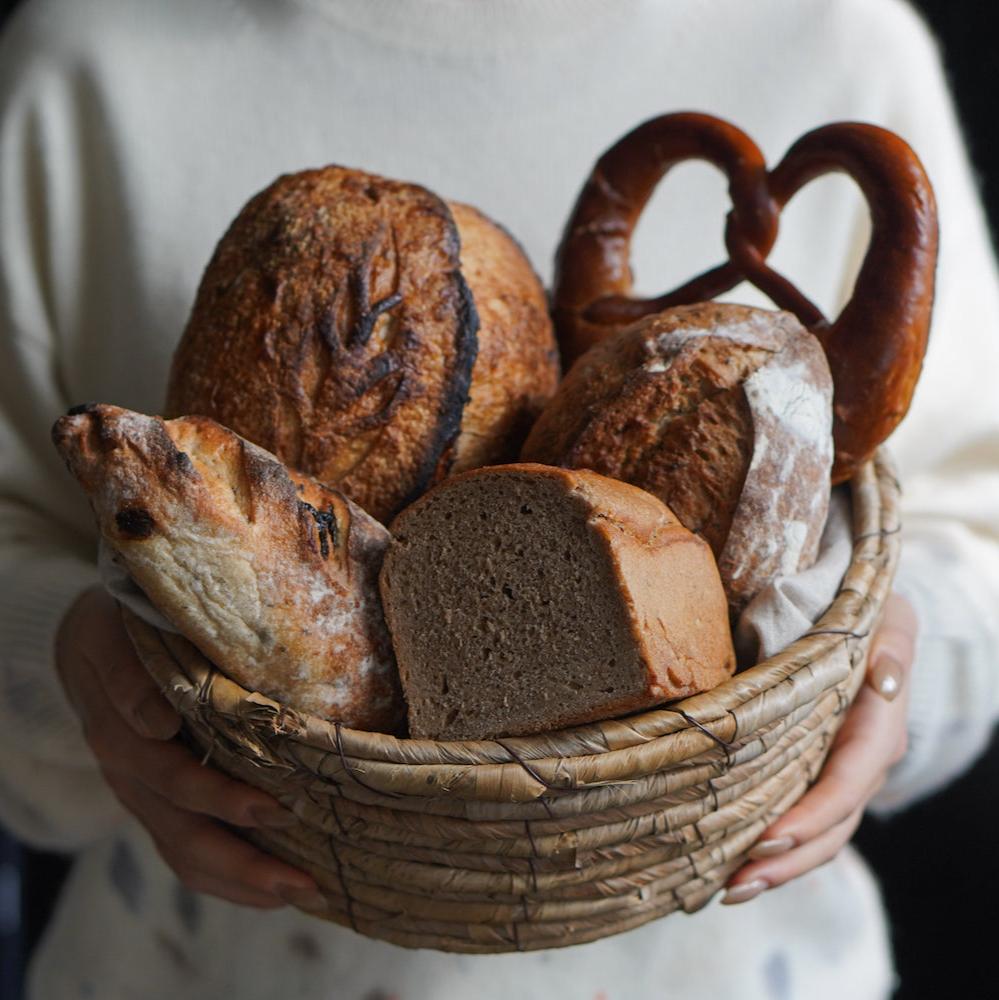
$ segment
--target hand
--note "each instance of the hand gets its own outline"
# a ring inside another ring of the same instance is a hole
[[[867,676],[835,739],[818,781],[793,808],[767,829],[749,853],[750,861],[730,879],[722,903],[742,903],[832,860],[849,841],[860,822],[865,806],[882,786],[890,768],[903,758],[907,745],[906,726],[909,696],[909,684],[917,625],[916,615],[910,603],[896,593],[889,596],[883,620],[870,645]]]
[[[85,736],[113,793],[149,832],[160,854],[188,888],[253,907],[274,908],[293,902],[322,910],[315,883],[309,876],[268,856],[224,828],[218,821],[244,827],[289,826],[295,818],[268,795],[201,765],[195,756],[173,739],[182,722],[138,659],[122,623],[116,602],[98,586],[85,591],[65,614],[56,639],[56,668],[70,701],[82,721]]]

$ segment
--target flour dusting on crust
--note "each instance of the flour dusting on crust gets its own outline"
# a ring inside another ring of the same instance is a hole
[[[833,454],[832,435],[832,383],[824,353],[814,337],[802,330],[800,336],[793,336],[744,382],[744,392],[751,411],[754,435],[752,456],[726,545],[719,559],[719,566],[728,583],[730,601],[744,605],[771,578],[804,570],[815,561],[828,507]]]

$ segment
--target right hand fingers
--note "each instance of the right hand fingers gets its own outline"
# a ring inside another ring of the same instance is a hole
[[[111,779],[113,789],[126,806],[136,815],[151,834],[160,854],[182,882],[191,890],[208,893],[240,904],[268,908],[280,907],[292,898],[304,901],[317,892],[315,883],[309,876],[265,854],[208,819],[177,807],[135,779],[119,775]]]
[[[98,612],[105,621],[100,623],[103,627],[94,629],[86,648],[82,651],[102,684],[112,704],[131,727],[141,736],[154,739],[167,740],[176,735],[181,725],[181,718],[166,699],[138,657],[121,620],[120,610],[109,596],[103,595],[108,603]]]
[[[123,721],[96,677],[92,676],[88,684],[82,676],[78,689],[79,704],[88,740],[106,776],[121,776],[139,781],[151,791],[184,810],[213,817],[238,826],[256,826],[287,827],[295,822],[293,815],[265,793],[229,778],[217,770],[201,765],[190,751],[178,743],[146,739],[138,735]]]
[[[122,718],[142,737],[167,741],[177,734],[181,725],[180,717],[163,695],[128,642],[110,649],[103,660],[98,660],[88,653],[88,659],[110,700]]]
[[[182,808],[210,815],[238,826],[289,826],[294,818],[268,795],[200,765],[190,753],[176,743],[158,742],[175,732],[180,719],[159,692],[136,655],[124,629],[116,603],[101,588],[93,588],[83,593],[67,614],[57,640],[57,665],[68,695],[81,718],[87,740],[106,774],[121,773],[135,778]],[[136,723],[136,710],[151,698],[158,700],[170,716],[159,733],[146,738]]]
[[[81,662],[86,662],[122,718],[141,736],[165,740],[175,736],[181,725],[180,717],[165,698],[139,659],[124,628],[117,603],[101,588],[92,588],[83,593],[69,611],[57,638],[57,665],[71,699],[78,708]]]

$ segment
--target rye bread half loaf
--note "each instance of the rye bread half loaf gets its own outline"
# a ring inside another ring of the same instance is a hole
[[[361,729],[391,732],[402,722],[404,706],[377,590],[377,576],[389,537],[386,529],[339,493],[288,471],[271,455],[203,416],[166,421],[107,405],[87,405],[59,419],[52,432],[55,445],[87,494],[104,539],[153,604],[224,673],[241,685],[274,698],[292,708]]]
[[[174,356],[166,403],[167,415],[201,414],[214,418],[295,468],[341,490],[383,522],[448,472],[456,456],[464,466],[515,458],[527,430],[555,388],[558,376],[557,352],[542,285],[514,240],[473,208],[450,206],[425,188],[331,165],[281,177],[249,201],[221,239],[202,279],[189,321]]]
[[[712,302],[671,309],[643,319],[593,347],[577,361],[535,425],[522,451],[523,460],[593,470],[643,488],[667,503],[683,524],[707,540],[715,554],[733,617],[774,577],[803,570],[814,563],[828,510],[832,456],[832,382],[825,356],[817,340],[790,313]]]
[[[592,473],[523,464],[473,470],[439,485],[396,518],[379,583],[406,696],[411,736],[450,740],[530,734],[622,715],[713,687],[734,672],[734,657],[724,595],[710,548],[685,528],[662,502],[641,490]]]

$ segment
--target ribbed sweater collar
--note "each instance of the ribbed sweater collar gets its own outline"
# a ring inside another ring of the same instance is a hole
[[[650,0],[294,0],[299,6],[315,12],[349,30],[395,46],[444,52],[513,51],[519,49],[565,45],[582,36],[595,34],[634,15],[635,7]]]

